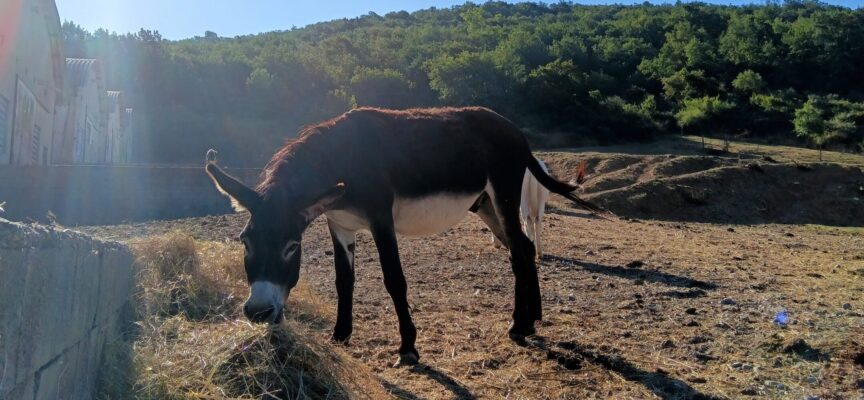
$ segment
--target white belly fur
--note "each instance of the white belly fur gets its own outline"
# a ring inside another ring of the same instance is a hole
[[[447,230],[461,221],[479,196],[481,192],[473,194],[443,194],[420,198],[395,198],[392,210],[396,233],[407,236],[424,236],[437,234]],[[328,218],[344,229],[352,231],[369,229],[369,224],[364,218],[345,210],[332,210],[325,213]]]
[[[395,199],[393,207],[393,216],[397,233],[408,236],[422,236],[438,234],[459,223],[466,215],[480,194],[480,193],[464,195],[444,194],[421,198]]]

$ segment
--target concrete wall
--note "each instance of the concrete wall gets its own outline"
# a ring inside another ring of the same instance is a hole
[[[30,400],[49,399],[88,399],[93,397],[93,390],[101,363],[103,348],[119,339],[121,320],[134,284],[132,255],[124,245],[93,240],[80,233],[53,230],[40,226],[16,224],[0,218],[0,331],[0,399]]]
[[[4,217],[13,220],[24,220],[28,218],[39,221],[46,221],[46,215],[50,210],[62,225],[91,225],[221,214],[231,212],[229,201],[217,191],[202,167],[90,166],[12,166],[0,165],[0,203],[6,202]],[[256,184],[259,171],[255,169],[228,169],[225,171],[252,185]]]
[[[55,107],[61,90],[64,59],[62,53],[62,36],[59,17],[53,0],[21,0],[0,2],[0,66],[0,102],[5,110],[0,118],[0,164],[35,164],[46,163],[51,150]]]

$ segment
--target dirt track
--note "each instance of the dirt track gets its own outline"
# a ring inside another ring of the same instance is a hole
[[[347,351],[373,368],[390,392],[402,398],[504,397],[521,398],[739,398],[758,394],[772,398],[802,398],[843,399],[864,397],[864,229],[799,225],[736,225],[667,221],[597,219],[568,207],[560,198],[554,198],[544,223],[543,240],[548,253],[539,265],[545,316],[530,347],[515,346],[506,336],[512,302],[513,280],[506,251],[493,249],[483,223],[473,215],[452,230],[430,238],[401,238],[400,245],[418,337],[422,365],[413,369],[391,367],[399,341],[395,315],[383,285],[375,249],[368,234],[360,234],[357,246],[357,282],[355,305],[355,331]],[[243,214],[112,227],[81,228],[102,237],[121,239],[182,229],[203,240],[233,240],[245,222]],[[323,220],[317,220],[305,236],[303,279],[330,316],[336,311],[331,245]],[[777,312],[787,309],[790,323],[783,328],[774,322]],[[319,327],[322,337],[329,335],[330,323]],[[553,166],[565,165],[553,159]]]

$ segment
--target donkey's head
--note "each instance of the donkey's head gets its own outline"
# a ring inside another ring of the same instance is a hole
[[[297,284],[299,277],[302,234],[310,222],[329,209],[344,194],[344,185],[340,183],[315,198],[311,203],[301,204],[297,201],[275,200],[262,195],[225,173],[208,158],[206,170],[220,191],[230,198],[235,209],[247,209],[250,213],[250,218],[240,236],[245,249],[244,262],[247,279],[250,285],[250,295],[243,308],[245,316],[253,322],[279,323],[282,319],[284,303],[290,292]]]

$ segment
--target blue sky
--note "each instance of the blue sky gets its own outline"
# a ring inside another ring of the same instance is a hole
[[[370,11],[382,14],[392,11],[405,10],[412,11],[434,6],[441,8],[464,3],[465,0],[382,0],[375,1],[321,0],[316,2],[301,0],[247,0],[243,1],[203,0],[56,0],[61,20],[71,20],[91,31],[102,28],[119,33],[134,32],[141,28],[156,29],[167,39],[179,39],[203,35],[205,30],[211,30],[222,36],[232,36],[288,29],[294,26],[301,27],[311,23],[366,14]],[[827,0],[826,3],[852,7],[864,7],[864,0]],[[583,4],[642,3],[642,0],[590,0],[578,2]],[[720,4],[741,4],[762,3],[762,0],[709,0],[708,2]],[[673,0],[650,0],[654,4],[675,2]]]

